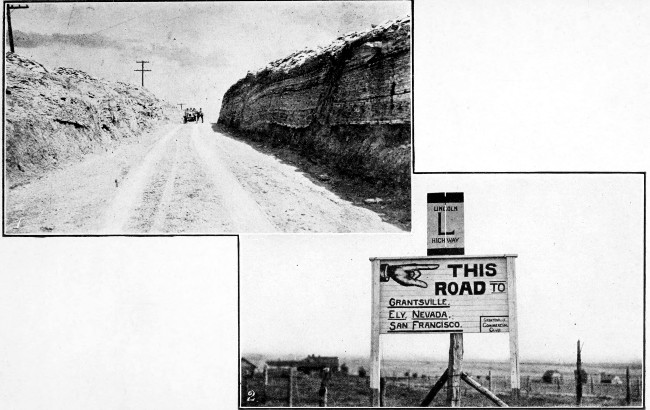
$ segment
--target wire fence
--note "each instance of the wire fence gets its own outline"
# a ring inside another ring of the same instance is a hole
[[[303,373],[286,369],[269,369],[266,374],[257,373],[242,380],[242,406],[318,406],[323,397],[322,384],[322,375],[317,372]],[[328,406],[367,405],[364,398],[369,396],[369,378],[335,373],[328,382],[326,395]],[[576,382],[574,378],[569,379],[555,378],[549,383],[543,381],[541,377],[529,376],[520,376],[520,393],[522,397],[549,396],[559,396],[576,397]],[[625,399],[627,395],[626,377],[610,382],[603,382],[598,375],[589,375],[582,387],[583,398]],[[395,388],[412,391],[428,391],[439,377],[410,375],[398,377],[384,377],[387,389],[391,392],[396,392]],[[470,376],[483,386],[496,394],[510,395],[511,390],[510,377],[506,375],[487,375],[474,374]],[[630,400],[641,401],[643,393],[642,377],[630,376]],[[472,388],[465,383],[461,383],[462,395],[466,396],[468,392],[472,392]]]
[[[271,406],[275,407],[284,406],[318,406],[324,396],[322,389],[323,374],[318,372],[304,373],[296,371],[292,372],[288,369],[269,369],[266,374],[257,373],[242,380],[242,406]],[[335,372],[327,382],[327,403],[329,407],[355,405],[358,401],[359,395],[364,396],[369,395],[369,378],[365,377],[350,376]]]
[[[526,376],[522,376],[520,380],[520,391],[522,395],[557,395],[576,396],[576,380],[572,378],[568,380],[566,379],[555,378],[550,382],[544,382],[541,377]],[[624,378],[619,381],[604,383],[600,377],[589,375],[586,381],[582,383],[582,392],[583,397],[619,398],[625,398],[627,394],[627,386]],[[511,389],[509,376],[492,375],[492,390],[496,393],[509,393]],[[641,400],[643,392],[642,377],[630,377],[630,395],[632,400]],[[476,378],[482,384],[486,386],[490,383],[486,376]]]

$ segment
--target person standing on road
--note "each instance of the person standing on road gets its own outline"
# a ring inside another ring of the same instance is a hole
[[[198,122],[198,118],[200,117],[202,123],[204,122],[203,119],[203,115],[202,108],[199,108],[197,120],[197,124]]]

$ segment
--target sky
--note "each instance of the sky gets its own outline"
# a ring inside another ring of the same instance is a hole
[[[380,256],[426,256],[426,192],[465,192],[465,246],[467,255],[490,255],[517,254],[516,265],[520,356],[522,361],[570,362],[575,360],[575,346],[578,339],[585,343],[582,359],[586,362],[640,361],[643,353],[643,217],[643,175],[413,175],[413,230],[412,234],[338,235],[312,235],[308,240],[302,235],[243,237],[241,247],[241,352],[266,354],[271,356],[312,354],[368,357],[370,346],[371,283],[369,258]],[[382,351],[385,358],[417,358],[445,360],[448,354],[448,335],[382,335]],[[466,334],[465,339],[465,358],[481,360],[509,360],[508,334]]]
[[[13,29],[26,34],[16,35],[16,52],[36,60],[50,68],[61,66],[77,68],[99,77],[140,85],[139,60],[151,61],[144,68],[153,70],[145,74],[145,87],[173,104],[184,103],[204,110],[208,120],[216,120],[223,95],[231,85],[251,71],[262,68],[268,63],[296,51],[326,45],[345,33],[370,29],[372,25],[410,14],[410,3],[403,1],[354,2],[218,2],[100,3],[30,4],[28,10],[16,10],[12,15]]]

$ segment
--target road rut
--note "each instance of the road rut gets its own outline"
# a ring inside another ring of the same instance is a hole
[[[5,233],[145,234],[176,233],[369,232],[403,232],[397,227],[384,222],[372,211],[354,205],[313,182],[294,167],[283,163],[274,157],[259,152],[248,145],[213,130],[210,124],[169,125],[130,144],[125,144],[105,153],[93,154],[80,163],[56,170],[27,184],[6,190]]]

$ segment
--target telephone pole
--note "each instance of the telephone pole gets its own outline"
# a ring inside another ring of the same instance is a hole
[[[140,71],[141,73],[142,78],[141,83],[142,83],[142,87],[144,87],[144,72],[147,71],[153,71],[151,70],[145,70],[144,68],[144,64],[147,63],[151,63],[148,61],[136,61],[136,63],[140,63],[142,64],[141,69],[133,71]]]
[[[182,111],[183,108],[183,105],[185,105],[185,103],[181,103],[176,105],[180,105]]]
[[[16,9],[25,9],[30,8],[26,5],[22,6],[22,5],[15,6],[11,5],[7,5],[6,13],[7,17],[8,30],[8,34],[10,46],[10,50],[13,54],[14,52],[14,45],[12,28],[11,19],[11,10]]]

